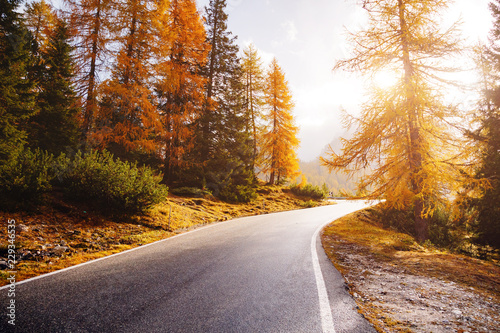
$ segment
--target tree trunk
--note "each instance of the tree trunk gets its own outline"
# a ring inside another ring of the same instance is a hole
[[[418,110],[415,105],[415,101],[414,90],[412,86],[413,68],[410,58],[408,36],[408,29],[405,17],[405,6],[402,0],[398,0],[398,4],[401,33],[401,43],[403,54],[404,78],[406,99],[405,106],[408,119],[409,140],[408,145],[408,153],[410,168],[410,172],[412,191],[415,196],[414,203],[415,231],[418,242],[422,242],[428,239],[428,220],[423,217],[424,204],[424,200],[421,196],[423,189],[423,177],[422,173],[423,165],[422,152],[421,154],[422,142],[418,120]]]
[[[101,2],[99,2],[94,22],[94,28],[92,36],[92,43],[91,60],[89,74],[89,78],[87,90],[87,94],[85,106],[85,111],[83,127],[84,136],[88,136],[92,128],[93,124],[94,113],[95,107],[95,91],[96,71],[96,67],[98,48],[98,40],[100,32],[101,22]]]

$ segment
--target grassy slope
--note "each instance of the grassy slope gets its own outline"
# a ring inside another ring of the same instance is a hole
[[[42,208],[38,213],[8,213],[0,212],[0,218],[3,226],[0,230],[0,260],[7,259],[7,221],[15,218],[18,229],[16,236],[16,256],[23,259],[17,263],[17,281],[36,276],[133,248],[145,244],[164,239],[198,226],[242,216],[248,216],[302,208],[318,204],[295,196],[288,191],[276,186],[262,186],[258,189],[259,198],[250,204],[230,204],[211,198],[187,198],[170,196],[162,203],[154,207],[148,215],[123,218],[115,220],[95,214],[84,208],[61,201],[55,200],[51,208]],[[0,270],[0,285],[7,284],[7,270]],[[19,228],[22,224],[27,228]]]
[[[359,295],[361,288],[357,288],[357,284],[364,282],[365,277],[373,273],[369,271],[371,267],[395,267],[400,274],[411,275],[450,282],[474,292],[499,304],[500,300],[500,267],[498,262],[492,261],[485,261],[421,246],[409,235],[384,229],[369,209],[354,213],[338,220],[329,225],[322,234],[322,241],[327,254],[331,260],[344,276],[356,277],[360,280],[348,280],[351,293],[355,297],[361,313],[365,315],[380,332],[392,331],[391,326],[396,325],[394,331],[413,331],[403,324],[391,317],[391,313],[380,313],[380,307],[369,301],[373,295]],[[353,257],[366,258],[364,266],[352,260]],[[385,284],[380,280],[381,291]],[[449,307],[455,306],[449,303]]]

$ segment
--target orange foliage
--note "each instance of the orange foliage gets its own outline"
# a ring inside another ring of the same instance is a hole
[[[187,164],[186,154],[193,148],[193,140],[194,122],[200,115],[205,100],[204,91],[206,80],[198,71],[207,61],[209,46],[206,42],[206,34],[202,20],[197,10],[195,1],[189,0],[172,0],[170,3],[168,20],[163,21],[164,31],[170,39],[170,43],[165,43],[159,52],[163,55],[156,67],[159,78],[156,89],[163,126],[162,141],[162,152],[164,160],[164,172],[167,182],[171,182],[175,172],[179,168]]]
[[[261,152],[261,160],[263,172],[270,174],[270,183],[279,183],[280,181],[297,175],[298,165],[298,161],[295,150],[299,144],[297,137],[298,128],[295,126],[293,116],[291,112],[294,106],[285,76],[276,59],[273,60],[266,78],[265,101],[269,111],[265,118],[270,122],[269,130],[263,134]]]
[[[135,0],[130,0],[121,4],[119,19],[115,29],[121,32],[118,39],[121,47],[116,58],[116,62],[112,72],[112,78],[106,81],[102,88],[103,100],[98,119],[99,130],[93,135],[101,147],[106,147],[112,144],[116,144],[126,151],[154,152],[156,148],[155,133],[161,132],[161,122],[156,107],[153,102],[153,95],[150,83],[153,77],[149,62],[155,56],[152,44],[154,33],[152,18],[155,12],[150,9],[147,1]]]
[[[76,61],[78,68],[77,86],[80,93],[85,100],[82,114],[83,120],[83,131],[87,133],[93,130],[97,109],[97,95],[99,83],[99,74],[104,68],[104,59],[109,53],[107,50],[111,37],[112,39],[111,31],[114,21],[112,17],[115,0],[63,0],[70,10],[69,21],[69,25],[74,31],[76,46]]]

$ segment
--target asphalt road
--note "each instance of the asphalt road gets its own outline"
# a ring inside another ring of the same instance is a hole
[[[354,302],[346,291],[343,279],[326,257],[320,243],[318,232],[324,224],[365,206],[363,202],[344,202],[337,205],[237,219],[204,228],[128,252],[16,285],[16,320],[15,331],[7,322],[7,289],[1,289],[0,332],[268,332],[376,332],[356,311]]]

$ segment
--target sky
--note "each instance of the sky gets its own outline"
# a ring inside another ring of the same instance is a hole
[[[363,81],[354,75],[331,70],[337,61],[349,57],[345,30],[355,31],[361,28],[365,21],[364,10],[353,0],[227,0],[227,12],[229,16],[228,29],[238,37],[237,42],[241,49],[251,42],[259,49],[262,60],[267,63],[276,57],[288,80],[295,104],[294,114],[301,144],[298,150],[298,158],[307,162],[316,159],[330,142],[342,136],[345,132],[341,122],[341,107],[350,113],[358,113],[364,94]],[[452,23],[461,18],[463,35],[471,43],[476,43],[480,39],[485,40],[493,24],[488,7],[489,0],[456,0],[446,15]],[[197,0],[200,9],[208,5],[209,0]]]

